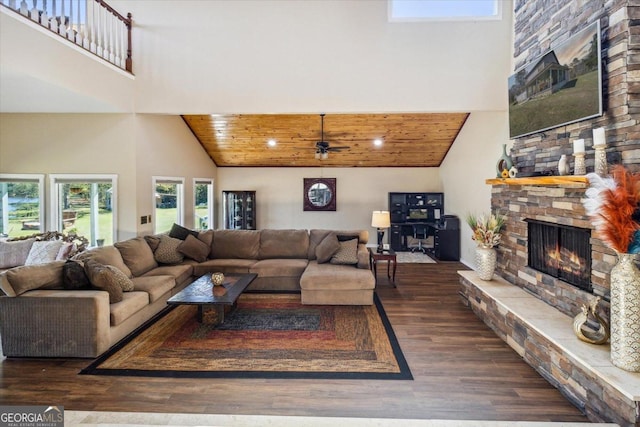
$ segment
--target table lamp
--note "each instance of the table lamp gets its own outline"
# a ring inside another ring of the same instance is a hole
[[[377,251],[382,253],[383,249],[383,243],[384,229],[390,227],[390,215],[388,211],[373,211],[372,218],[371,226],[377,228],[378,244]]]

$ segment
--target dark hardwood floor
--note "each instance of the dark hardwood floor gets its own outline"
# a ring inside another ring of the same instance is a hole
[[[457,270],[466,269],[461,263],[400,264],[397,273],[397,288],[390,287],[383,270],[377,290],[414,376],[414,381],[332,380],[174,379],[77,375],[79,370],[89,364],[90,360],[31,360],[7,359],[0,364],[0,404],[61,405],[67,410],[123,411],[234,414],[325,416],[392,418],[588,422],[587,418],[520,358],[469,310],[462,305],[457,294],[459,288]]]

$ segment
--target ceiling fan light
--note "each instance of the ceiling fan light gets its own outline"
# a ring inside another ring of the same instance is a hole
[[[318,159],[318,161],[321,157],[321,153],[318,151],[316,151],[315,154],[315,159]]]
[[[328,152],[323,152],[321,155],[321,159],[324,160],[326,160],[328,157]]]

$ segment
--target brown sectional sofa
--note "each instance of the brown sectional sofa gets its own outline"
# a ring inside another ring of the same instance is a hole
[[[84,260],[91,259],[101,264],[114,266],[132,280],[134,291],[122,293],[122,301],[109,303],[110,294],[103,290],[66,290],[63,278],[64,261],[13,268],[0,274],[0,289],[5,293],[0,298],[0,334],[4,356],[12,357],[97,357],[160,311],[166,306],[166,300],[200,276],[217,271],[225,273],[257,273],[257,277],[248,289],[256,291],[300,291],[302,304],[335,304],[372,305],[375,280],[369,268],[369,257],[365,246],[368,240],[368,231],[294,230],[210,230],[197,237],[211,246],[210,254],[201,262],[186,258],[180,263],[164,265],[157,262],[152,249],[146,238],[140,237],[117,243],[113,246],[95,248],[77,255]],[[316,255],[319,245],[325,239],[336,239],[338,235],[357,237],[357,262],[350,265],[319,262]]]

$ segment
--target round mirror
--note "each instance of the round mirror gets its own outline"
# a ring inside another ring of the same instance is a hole
[[[336,187],[335,178],[304,178],[304,211],[336,211]]]
[[[332,193],[330,189],[326,184],[322,183],[316,183],[311,186],[308,192],[308,196],[310,203],[317,207],[323,207],[327,206],[330,202],[332,197]]]

